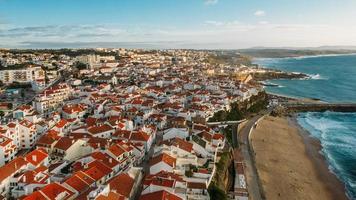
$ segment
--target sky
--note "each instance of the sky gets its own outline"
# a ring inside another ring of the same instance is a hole
[[[0,0],[0,48],[54,48],[115,47],[138,48],[184,48],[207,49],[237,49],[255,47],[308,47],[346,45],[351,46],[356,46],[356,0]]]

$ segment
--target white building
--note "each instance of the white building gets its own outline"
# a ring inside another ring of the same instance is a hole
[[[45,71],[40,68],[42,67],[28,67],[28,68],[12,70],[11,69],[7,70],[0,70],[0,81],[1,81],[5,84],[10,84],[14,82],[25,83],[30,83],[34,81],[38,81],[40,82],[45,79]]]
[[[45,90],[36,96],[33,102],[33,106],[38,112],[43,113],[44,113],[55,110],[59,105],[63,103],[63,101],[68,99],[70,97],[71,93],[72,90],[70,86],[65,83],[61,83],[61,84],[56,85],[49,88]]]
[[[169,140],[177,137],[183,139],[187,138],[188,136],[189,138],[189,133],[188,129],[184,128],[172,128],[165,130],[163,133],[163,140]]]
[[[0,135],[0,166],[2,166],[10,161],[15,158],[15,156],[17,152],[17,147],[12,139],[8,138],[4,136]]]
[[[26,119],[20,122],[19,123],[19,133],[20,145],[20,149],[28,149],[32,148],[35,143],[37,139],[36,129],[36,125],[28,120],[27,121]]]
[[[161,171],[173,172],[176,166],[176,159],[165,153],[163,153],[151,159],[149,165],[150,163],[150,171],[149,169],[150,174],[156,174]]]

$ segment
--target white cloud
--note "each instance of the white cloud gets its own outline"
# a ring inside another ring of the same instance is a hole
[[[262,25],[266,25],[270,23],[267,21],[259,21],[258,23]]]
[[[254,14],[254,15],[259,17],[267,15],[266,14],[266,12],[262,10],[257,10]]]
[[[223,27],[229,28],[227,27],[233,27],[241,24],[240,23],[240,22],[236,20],[234,21],[230,21],[224,22],[220,21],[208,20],[209,21],[205,21],[205,25],[209,25]]]
[[[99,25],[61,25],[63,26],[57,25],[49,25],[45,26],[34,26],[20,27],[16,27],[0,30],[0,37],[15,38],[21,37],[34,38],[45,38],[56,37],[61,38],[65,37],[66,38],[89,37],[99,37],[116,36],[124,33],[124,30],[114,27],[110,27]]]
[[[207,5],[212,5],[217,4],[219,0],[204,0],[204,4]]]
[[[223,25],[223,23],[218,21],[209,20],[204,22],[206,23],[204,24],[208,25],[219,26]]]
[[[245,23],[237,21],[226,21],[208,20],[193,28],[183,27],[141,26],[134,27],[115,24],[97,25],[66,25],[23,27],[16,27],[0,29],[0,47],[49,47],[88,47],[92,46],[123,47],[139,48],[143,47],[160,48],[244,48],[254,46],[266,46],[270,47],[287,46],[311,46],[334,45],[356,45],[356,27],[348,27],[340,25],[306,24],[275,24],[271,22],[263,21],[259,21],[255,23]]]

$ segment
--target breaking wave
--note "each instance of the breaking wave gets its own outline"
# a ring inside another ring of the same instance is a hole
[[[323,76],[319,74],[307,74],[308,77],[305,79],[318,80],[328,80],[328,78]]]
[[[352,199],[356,199],[356,126],[355,128],[356,120],[356,113],[351,113],[347,114],[343,113],[332,112],[318,113],[310,112],[301,114],[298,118],[299,124],[309,132],[314,137],[320,141],[322,148],[322,153],[328,162],[330,171],[337,175],[338,178],[344,182],[347,190],[347,195]]]

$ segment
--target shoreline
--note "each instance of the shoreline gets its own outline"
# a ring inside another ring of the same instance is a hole
[[[277,60],[284,59],[300,59],[311,58],[328,57],[346,56],[349,56],[356,55],[356,53],[341,53],[339,54],[326,54],[310,55],[291,56],[283,57],[255,57],[252,59],[259,60],[270,60],[279,59]]]
[[[256,157],[256,165],[267,199],[305,199],[316,200],[321,199],[330,200],[334,199],[347,200],[345,185],[329,169],[329,165],[324,157],[320,152],[321,148],[320,142],[315,138],[310,137],[309,133],[304,130],[298,123],[295,114],[291,117],[284,117],[282,118],[269,116],[260,122],[254,132],[252,142]]]
[[[322,148],[321,142],[317,138],[313,138],[310,133],[299,124],[297,120],[297,116],[293,115],[292,117],[288,117],[287,119],[291,126],[295,126],[298,130],[299,135],[302,137],[306,148],[306,153],[312,162],[318,174],[319,179],[323,182],[325,186],[332,194],[335,199],[344,199],[348,200],[349,198],[347,197],[345,185],[337,176],[336,174],[329,169],[330,164],[327,161],[325,157],[321,152]]]
[[[285,95],[271,92],[266,91],[268,92],[266,92],[270,99],[271,98],[278,99],[282,101],[283,102],[296,102],[313,103],[327,103],[327,102],[322,100],[322,99],[313,98],[305,97],[297,97]]]

